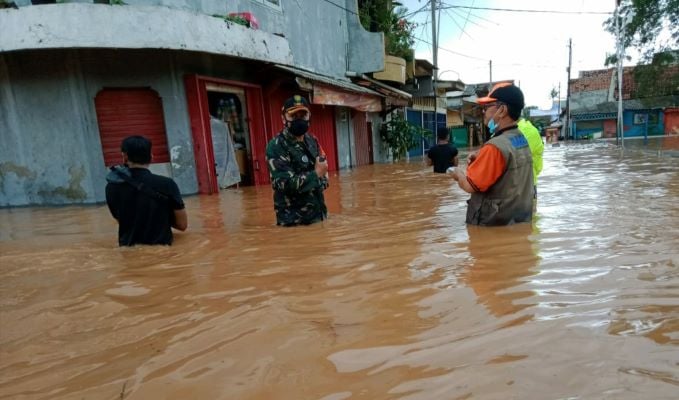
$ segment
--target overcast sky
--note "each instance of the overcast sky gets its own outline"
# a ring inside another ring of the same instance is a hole
[[[601,26],[609,15],[591,14],[587,12],[614,12],[615,0],[443,0],[443,7],[447,5],[529,10],[542,10],[578,12],[582,14],[516,12],[455,8],[440,11],[440,24],[438,62],[441,79],[460,79],[466,83],[488,82],[490,77],[488,60],[492,60],[492,80],[514,79],[524,92],[527,105],[536,105],[546,109],[550,104],[549,92],[561,83],[561,97],[565,99],[568,61],[568,39],[572,37],[572,78],[578,77],[578,71],[604,68],[606,53],[614,51],[614,38]],[[432,46],[422,41],[432,43],[431,12],[429,7],[425,10],[407,18],[419,24],[414,33],[419,40],[415,43],[416,57],[432,60]],[[429,4],[430,0],[399,0],[412,13]]]

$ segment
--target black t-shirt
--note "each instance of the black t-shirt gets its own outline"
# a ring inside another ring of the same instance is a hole
[[[433,165],[433,171],[437,173],[445,173],[447,169],[453,165],[453,158],[458,155],[458,150],[453,146],[449,144],[439,144],[432,146],[428,152],[428,156],[431,160]]]
[[[155,197],[141,191],[126,182],[109,182],[106,187],[106,198],[109,209],[114,218],[118,219],[119,227],[118,235],[120,246],[131,246],[137,244],[157,244],[170,245],[173,239],[171,227],[174,221],[174,210],[184,209],[184,205],[177,185],[172,179],[153,174],[148,169],[142,168],[130,168],[133,181],[142,183],[146,187],[167,196],[166,200]]]

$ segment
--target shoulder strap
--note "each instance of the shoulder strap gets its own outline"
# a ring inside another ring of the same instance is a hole
[[[168,196],[150,188],[145,185],[141,182],[136,181],[132,177],[125,174],[118,169],[114,166],[115,167],[111,167],[111,170],[127,183],[139,191],[152,198],[162,201],[170,201]]]

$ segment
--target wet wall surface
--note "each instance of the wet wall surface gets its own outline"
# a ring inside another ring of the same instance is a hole
[[[217,196],[186,198],[190,230],[176,234],[173,247],[116,248],[116,226],[105,206],[1,209],[0,217],[0,399],[511,399],[640,399],[676,399],[679,392],[679,159],[629,147],[623,152],[608,144],[574,144],[546,148],[535,222],[500,228],[466,227],[464,220],[467,195],[446,175],[436,175],[419,162],[361,167],[333,177],[326,196],[331,218],[312,227],[276,228],[270,188],[226,189]]]

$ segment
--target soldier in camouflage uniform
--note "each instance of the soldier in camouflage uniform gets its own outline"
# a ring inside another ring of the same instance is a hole
[[[305,98],[297,95],[285,101],[282,110],[284,129],[273,139],[267,145],[266,156],[274,194],[274,206],[278,225],[286,226],[307,225],[326,219],[327,215],[327,209],[324,200],[323,192],[328,186],[327,174],[328,166],[325,155],[316,138],[308,132],[310,116],[309,103]]]

